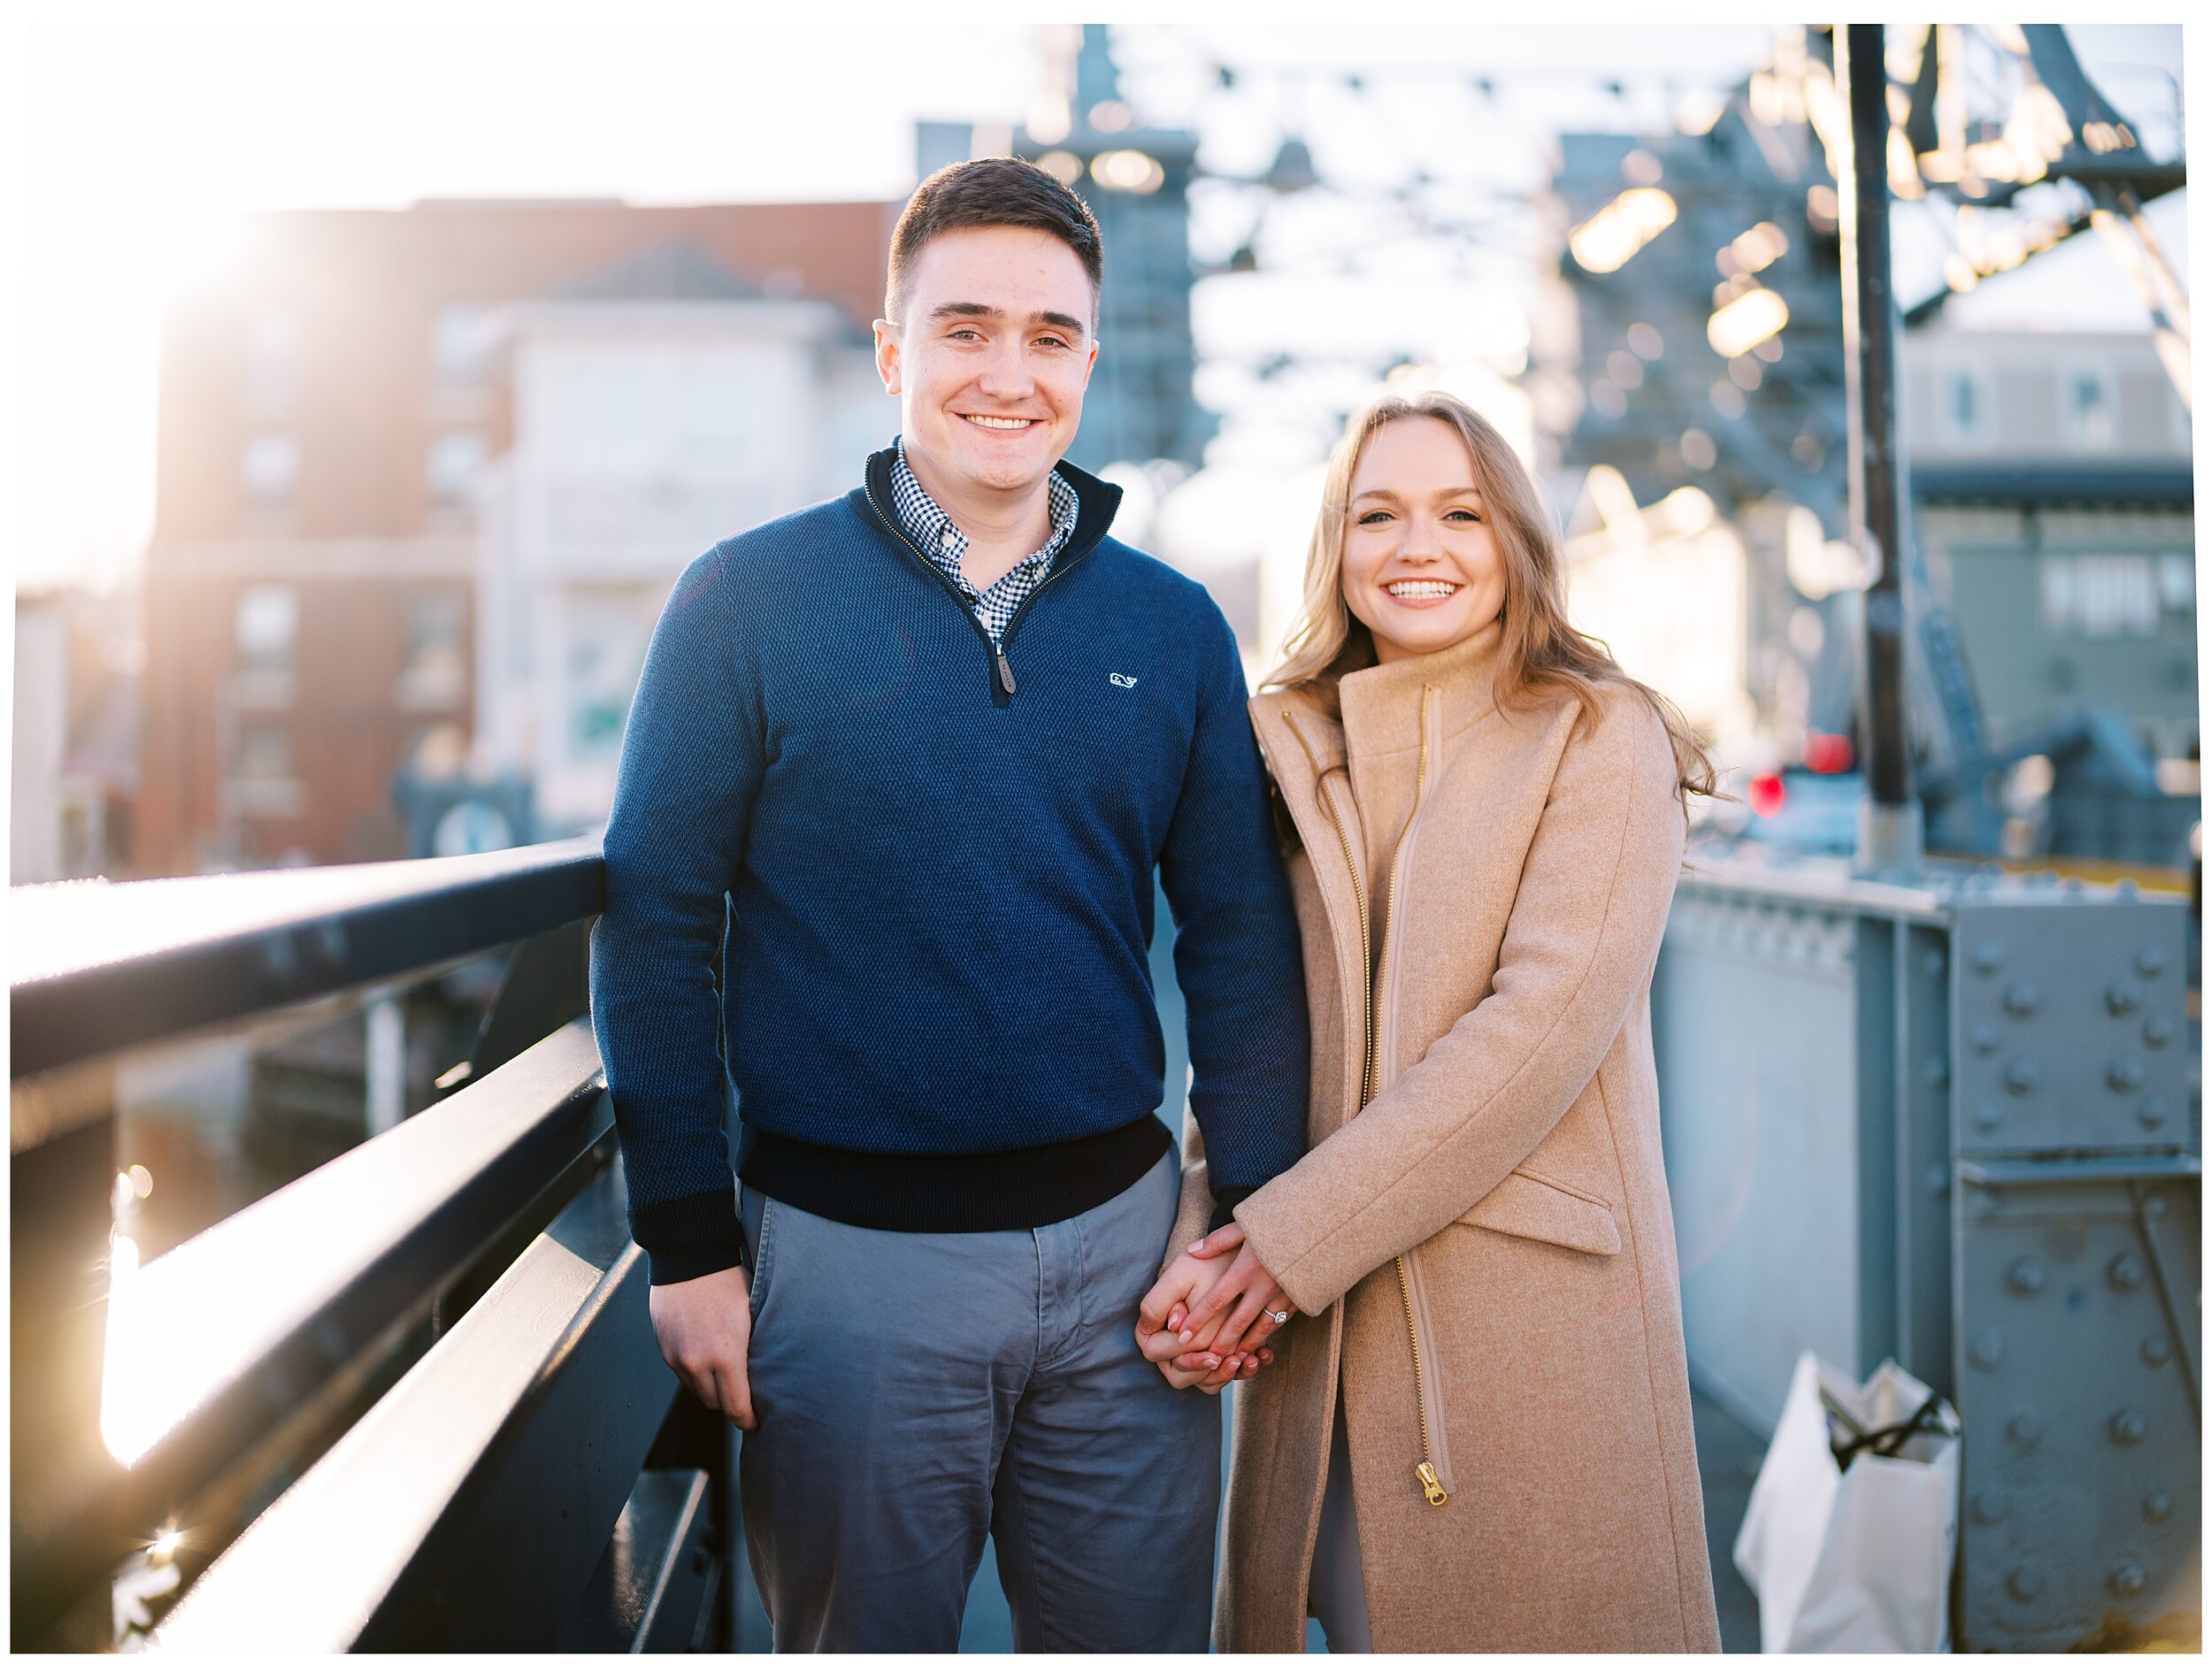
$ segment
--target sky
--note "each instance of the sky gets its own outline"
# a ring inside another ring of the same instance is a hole
[[[1038,25],[903,27],[818,13],[764,21],[757,8],[660,0],[593,8],[501,0],[277,4],[204,0],[187,7],[92,4],[15,9],[0,64],[0,220],[21,233],[0,281],[0,529],[19,582],[113,581],[130,568],[151,524],[154,364],[161,296],[173,283],[219,267],[229,226],[244,212],[297,207],[403,207],[425,196],[618,196],[635,202],[895,199],[912,187],[915,120],[1018,121],[1041,93],[1045,52]],[[1682,91],[1734,82],[1767,51],[1771,25],[1344,26],[1271,9],[1234,23],[1117,25],[1115,44],[1130,100],[1154,120],[1200,125],[1202,165],[1228,173],[1262,170],[1288,131],[1308,137],[1324,173],[1349,186],[1398,178],[1417,159],[1471,203],[1540,184],[1549,135],[1563,128],[1633,128],[1662,123]],[[2077,34],[2078,47],[2116,98],[2164,107],[2181,32],[2174,26],[2106,26]],[[1233,202],[1201,212],[1194,241],[1234,236]],[[1409,288],[1465,275],[1406,271]]]

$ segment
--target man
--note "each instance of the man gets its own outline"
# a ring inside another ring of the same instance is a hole
[[[1217,1214],[1301,1154],[1308,1054],[1298,939],[1273,841],[1233,633],[1201,587],[1106,536],[1119,492],[1064,464],[1095,354],[1100,234],[1081,200],[1033,165],[1000,157],[954,165],[924,181],[895,230],[876,359],[902,427],[856,491],[720,544],[679,580],[655,634],[626,736],[594,955],[593,1010],[625,1149],[634,1235],[651,1255],[653,1322],[665,1356],[688,1386],[742,1429],[741,1497],[753,1567],[781,1649],[951,1650],[987,1532],[1024,1650],[1206,1648],[1218,1478],[1218,1404],[1169,1386],[1133,1341],[1138,1302],[1159,1270],[1178,1204],[1148,956],[1156,865],[1175,915],[1198,1119]],[[723,1132],[725,1065],[741,1115],[738,1206]]]

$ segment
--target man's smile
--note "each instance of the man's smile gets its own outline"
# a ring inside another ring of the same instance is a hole
[[[974,425],[998,431],[1018,431],[1041,425],[1042,418],[1001,417],[970,413],[960,413],[963,419]]]

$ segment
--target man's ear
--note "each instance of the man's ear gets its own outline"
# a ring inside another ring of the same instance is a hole
[[[902,349],[898,326],[883,318],[877,318],[873,324],[874,352],[876,366],[887,395],[896,395],[902,392]]]
[[[1088,349],[1084,375],[1084,385],[1087,390],[1089,380],[1094,369],[1098,355],[1099,348],[1097,341],[1094,338]]]

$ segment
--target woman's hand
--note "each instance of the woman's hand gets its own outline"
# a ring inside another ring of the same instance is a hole
[[[1294,1310],[1286,1294],[1246,1240],[1243,1226],[1233,1221],[1191,1246],[1186,1258],[1216,1261],[1233,1249],[1237,1252],[1226,1270],[1211,1278],[1186,1310],[1171,1310],[1167,1315],[1173,1332],[1195,1338],[1212,1337],[1205,1349],[1222,1358],[1241,1358],[1256,1353]]]
[[[1135,1334],[1141,1353],[1158,1365],[1166,1379],[1179,1390],[1194,1385],[1210,1395],[1233,1378],[1251,1376],[1263,1363],[1272,1362],[1272,1349],[1262,1348],[1256,1353],[1225,1353],[1216,1349],[1214,1330],[1221,1326],[1218,1317],[1202,1328],[1189,1322],[1191,1302],[1205,1294],[1228,1273],[1229,1261],[1217,1258],[1184,1255],[1168,1267],[1141,1304]]]

